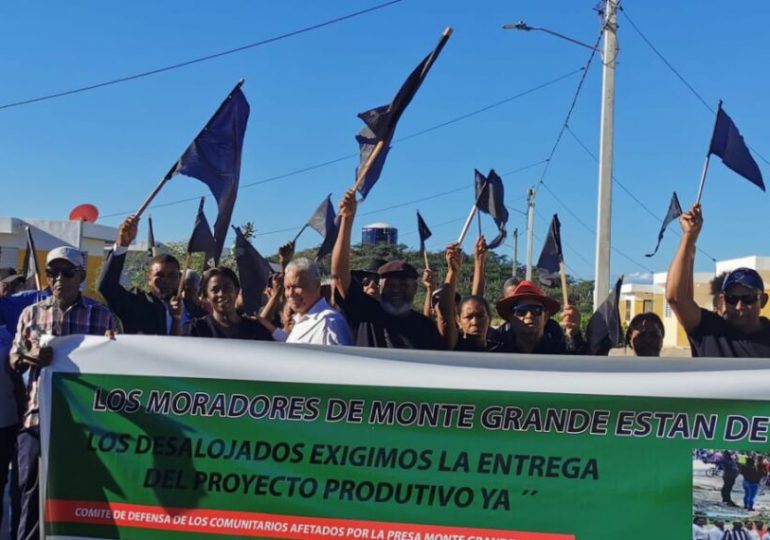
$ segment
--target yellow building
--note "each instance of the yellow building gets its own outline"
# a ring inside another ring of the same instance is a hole
[[[25,220],[11,217],[0,217],[0,267],[13,267],[21,272],[27,245],[25,228],[29,226],[35,246],[38,266],[41,270],[45,268],[45,258],[50,250],[63,245],[74,247],[84,252],[87,262],[87,277],[84,292],[90,296],[95,295],[95,285],[107,248],[111,247],[117,235],[117,228],[98,224],[79,221],[38,220],[34,219]]]

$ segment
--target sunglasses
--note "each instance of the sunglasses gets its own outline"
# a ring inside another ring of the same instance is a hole
[[[743,305],[752,305],[756,303],[759,299],[759,295],[755,294],[743,295],[729,295],[725,294],[724,297],[726,303],[730,305],[736,305],[740,300]]]
[[[60,277],[67,279],[73,278],[77,273],[77,269],[62,269],[60,270],[46,269],[46,276],[50,279],[54,280]]]
[[[529,313],[530,313],[534,316],[540,316],[543,314],[544,310],[543,306],[526,304],[522,305],[514,306],[513,310],[513,314],[518,317],[522,317]]]

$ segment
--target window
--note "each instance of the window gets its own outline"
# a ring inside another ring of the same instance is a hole
[[[644,300],[643,303],[643,311],[646,312],[652,312],[653,310],[653,301],[651,300]]]
[[[625,322],[629,322],[631,318],[632,304],[631,300],[626,300],[625,303]]]

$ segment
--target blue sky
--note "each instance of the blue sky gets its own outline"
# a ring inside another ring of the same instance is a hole
[[[427,246],[434,251],[456,238],[472,202],[473,168],[508,173],[542,161],[549,155],[566,114],[590,51],[539,32],[502,31],[501,25],[523,20],[593,44],[601,26],[592,1],[402,0],[396,4],[350,20],[211,61],[67,97],[0,110],[0,178],[8,188],[2,215],[26,218],[65,219],[75,205],[91,202],[101,210],[100,222],[115,226],[141,203],[204,124],[237,80],[245,77],[244,91],[251,105],[238,198],[232,223],[256,222],[255,246],[267,255],[291,238],[328,192],[336,202],[354,182],[355,157],[279,179],[272,178],[357,153],[358,112],[389,102],[406,76],[435,43],[446,25],[455,32],[402,120],[382,177],[358,212],[357,227],[382,220],[399,227],[402,242],[417,246],[415,211],[419,209],[434,233]],[[4,3],[1,8],[0,105],[118,78],[248,44],[374,6],[379,2],[285,0],[281,2],[228,1],[197,3],[173,1]],[[678,238],[670,229],[656,258],[647,259],[674,189],[685,207],[693,201],[715,117],[658,58],[621,13],[616,88],[615,177],[658,217],[653,217],[616,183],[613,194],[612,275],[666,270]],[[714,109],[719,98],[751,146],[770,159],[767,58],[770,51],[769,5],[761,0],[696,2],[624,0],[627,15]],[[520,230],[519,258],[523,260],[527,187],[537,185],[535,258],[539,252],[552,213],[560,215],[567,268],[576,277],[592,279],[595,242],[597,165],[571,134],[598,154],[601,64],[594,60],[570,122],[544,178],[542,164],[503,176],[511,218],[508,230]],[[713,159],[703,199],[705,224],[699,247],[717,260],[768,252],[762,233],[770,224],[767,196]],[[161,192],[150,211],[160,240],[187,240],[198,202],[170,203],[208,193],[199,181],[178,176]],[[410,136],[562,77],[559,81],[488,110],[418,136]],[[316,246],[321,239],[310,230],[299,240],[299,248]],[[701,271],[714,269],[707,255],[699,255],[696,265]],[[770,165],[754,154],[769,184]],[[434,199],[382,210],[452,190]],[[492,220],[485,217],[486,236],[494,236]],[[212,223],[214,206],[210,198],[206,206]],[[500,251],[510,254],[510,239]]]

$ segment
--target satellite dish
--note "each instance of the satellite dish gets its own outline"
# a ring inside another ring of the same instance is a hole
[[[75,221],[83,221],[93,223],[97,220],[99,213],[98,209],[94,206],[90,204],[83,204],[74,208],[69,215],[69,219]]]

